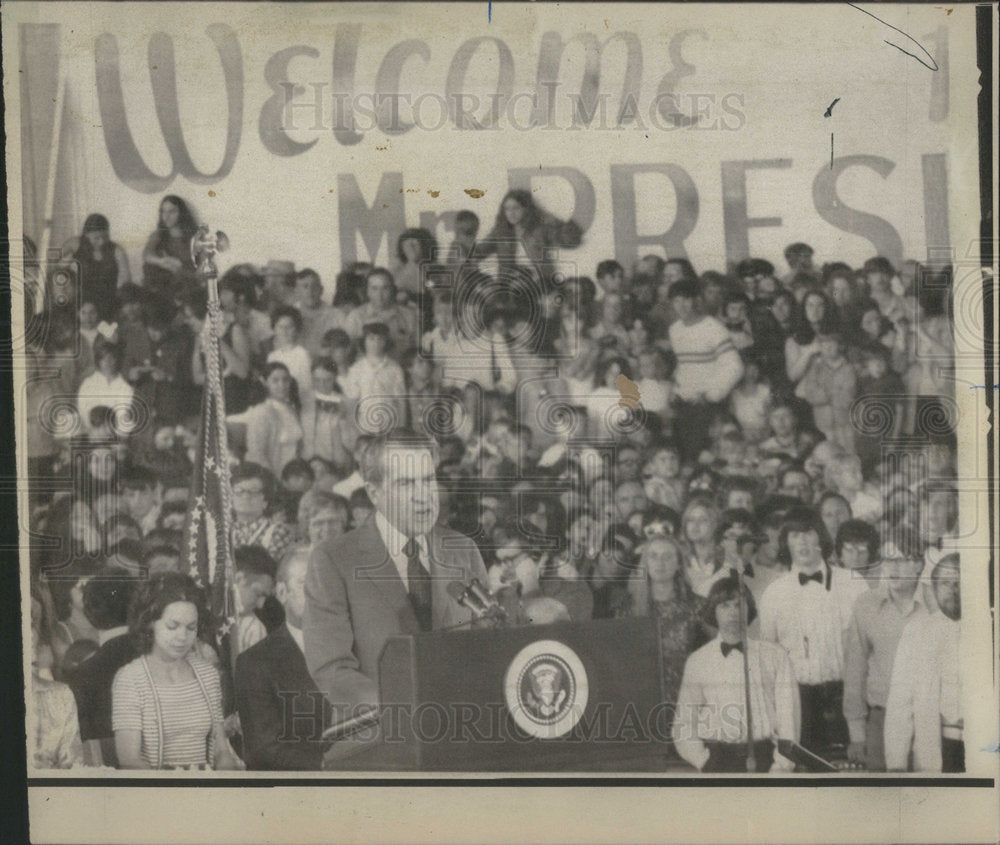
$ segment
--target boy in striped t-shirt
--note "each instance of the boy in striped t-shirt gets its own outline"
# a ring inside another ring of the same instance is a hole
[[[724,324],[713,317],[699,313],[698,305],[700,293],[697,282],[686,278],[671,285],[668,295],[678,319],[669,326],[670,343],[677,360],[677,366],[674,374],[676,405],[674,431],[684,462],[695,462],[708,443],[709,423],[743,375],[743,363]]]

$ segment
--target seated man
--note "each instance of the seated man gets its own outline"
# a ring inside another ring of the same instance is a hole
[[[100,740],[103,765],[114,766],[117,762],[111,721],[112,707],[112,682],[117,671],[136,656],[132,637],[128,635],[127,613],[137,580],[128,570],[107,566],[87,582],[83,592],[84,614],[99,632],[97,652],[80,665],[73,675],[70,685],[76,702],[81,741]]]
[[[366,280],[366,289],[367,301],[350,313],[346,321],[345,329],[352,339],[360,341],[366,325],[373,323],[384,323],[388,328],[395,354],[399,356],[415,345],[417,340],[417,315],[414,309],[396,303],[396,286],[392,274],[384,268],[373,268],[368,273]]]
[[[792,771],[793,764],[776,751],[775,740],[779,738],[797,741],[799,732],[799,691],[788,655],[781,646],[753,639],[743,643],[740,622],[740,585],[736,577],[729,576],[712,584],[708,595],[705,621],[719,632],[717,637],[690,655],[686,662],[678,699],[674,724],[674,739],[679,755],[704,773],[747,772],[747,726],[744,655],[749,662],[751,713],[755,772]],[[748,626],[756,618],[756,609],[750,591],[744,586],[742,592],[743,608]]]
[[[264,548],[275,559],[280,559],[285,549],[292,544],[294,537],[293,529],[285,524],[274,520],[266,514],[275,502],[275,481],[273,475],[264,467],[252,462],[244,462],[234,469],[231,476],[233,507],[235,518],[231,530],[233,547],[256,545]]]
[[[284,770],[303,771],[320,769],[325,745],[321,740],[322,731],[329,723],[329,706],[308,672],[303,651],[304,646],[302,629],[305,600],[304,585],[309,559],[309,548],[293,547],[283,558],[277,572],[276,598],[284,608],[285,622],[265,638],[239,655],[236,662],[235,681],[235,696],[244,738],[245,759],[250,770]]]
[[[156,473],[142,466],[132,466],[124,468],[121,478],[121,495],[128,515],[136,521],[143,537],[156,528],[161,506],[162,487]]]
[[[234,549],[235,578],[234,583],[239,600],[239,615],[236,621],[236,654],[241,653],[263,639],[283,622],[283,610],[274,597],[277,564],[264,548],[259,546],[241,546]]]

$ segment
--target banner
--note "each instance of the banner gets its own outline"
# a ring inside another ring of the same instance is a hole
[[[11,5],[20,27],[22,81],[36,96],[23,99],[25,232],[37,240],[44,225],[47,180],[55,178],[52,244],[78,233],[88,212],[104,213],[138,273],[142,248],[156,224],[158,201],[167,193],[179,195],[234,243],[233,261],[287,259],[319,271],[328,290],[342,264],[353,259],[392,263],[401,230],[423,225],[446,247],[456,211],[474,210],[486,235],[508,188],[528,188],[545,209],[584,228],[581,247],[558,257],[591,276],[598,261],[614,256],[627,265],[646,253],[689,257],[698,271],[720,270],[749,255],[768,258],[784,273],[783,247],[797,240],[814,245],[818,259],[859,263],[872,255],[933,261],[948,249],[953,98],[975,96],[969,80],[952,77],[948,52],[958,18],[972,9],[899,8],[892,25],[852,5],[784,7],[781,23],[758,22],[759,9],[730,5],[724,27],[701,6],[506,4],[386,7],[310,4],[270,6],[155,3],[138,15],[100,14],[62,26],[60,4]],[[46,164],[55,126],[61,137],[55,176]],[[799,31],[830,33],[824,41],[799,37]],[[52,98],[62,103],[61,121],[53,114]]]

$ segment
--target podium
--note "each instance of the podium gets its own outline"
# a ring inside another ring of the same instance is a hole
[[[640,618],[397,636],[388,640],[380,661],[381,722],[378,729],[348,741],[360,740],[360,748],[335,766],[338,770],[375,771],[523,772],[528,771],[662,771],[674,706],[663,701],[661,656],[657,620]]]

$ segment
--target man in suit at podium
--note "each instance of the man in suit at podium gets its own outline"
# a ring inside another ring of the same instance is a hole
[[[305,652],[309,672],[334,709],[334,720],[350,715],[355,708],[378,704],[378,661],[388,638],[398,634],[415,634],[471,622],[471,613],[448,595],[447,586],[452,581],[468,582],[472,577],[487,584],[485,568],[478,550],[470,539],[438,524],[439,504],[435,458],[437,445],[430,439],[403,429],[373,440],[363,454],[360,470],[376,513],[367,523],[341,536],[321,542],[312,550],[305,588],[306,606],[304,630]],[[347,754],[348,742],[337,745]]]

